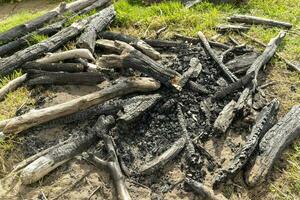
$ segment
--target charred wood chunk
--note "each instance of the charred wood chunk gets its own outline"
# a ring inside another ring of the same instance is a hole
[[[247,31],[251,28],[248,26],[239,25],[227,24],[221,24],[223,25],[219,25],[215,28],[220,32],[225,32],[234,31],[239,32],[243,31]]]
[[[177,89],[177,90],[181,90],[182,89],[180,86],[179,82],[181,79],[181,75],[177,72],[168,68],[163,67],[161,64],[155,61],[149,57],[137,50],[131,50],[122,54],[123,63],[122,63],[124,67],[132,68],[136,70],[144,73],[158,80],[163,84],[169,87],[173,87]]]
[[[114,18],[116,14],[113,4],[107,8],[104,9],[97,14],[89,23],[79,38],[77,42],[77,46],[88,49],[93,53],[94,51],[97,34],[98,33],[103,30],[111,23]]]
[[[48,63],[30,62],[26,62],[22,67],[25,71],[30,70],[39,70],[53,72],[58,72],[62,71],[63,72],[67,72],[71,73],[82,72],[85,70],[85,66],[83,64],[79,63]]]
[[[0,100],[3,100],[8,93],[15,90],[22,85],[25,81],[27,77],[27,74],[25,74],[11,81],[0,89]]]
[[[233,119],[235,115],[235,110],[236,102],[233,100],[227,104],[223,109],[214,123],[214,128],[219,131],[225,133],[233,120]]]
[[[22,169],[20,174],[21,180],[23,184],[30,184],[35,182],[39,180],[46,175],[55,169],[71,159],[76,155],[89,147],[99,139],[97,135],[106,134],[107,132],[112,126],[116,122],[112,116],[103,117],[105,116],[100,116],[98,120],[94,126],[92,131],[85,135],[80,135],[72,139],[67,143],[60,146],[54,149],[45,155],[38,158],[23,169]]]
[[[231,60],[225,64],[230,70],[236,74],[242,74],[246,72],[253,63],[258,57],[259,56],[257,53],[253,52],[249,53],[248,53],[238,56],[237,56],[232,60]]]
[[[259,153],[255,160],[254,165],[252,166],[246,179],[246,182],[251,186],[257,185],[263,181],[271,170],[275,161],[280,157],[284,149],[289,145],[297,138],[300,136],[300,106],[294,106],[280,121],[269,130],[267,132],[263,137],[259,143],[258,149]]]
[[[27,85],[31,86],[40,85],[96,85],[105,80],[100,73],[94,72],[80,72],[76,73],[58,72],[51,72],[36,70],[28,70],[27,72],[28,76],[26,77],[30,80],[27,81]]]
[[[226,167],[224,168],[215,176],[213,185],[215,188],[219,186],[220,183],[225,182],[227,178],[231,178],[233,176],[241,169],[242,169],[249,160],[250,159],[260,140],[268,130],[272,127],[275,122],[275,119],[279,108],[279,104],[278,100],[274,99],[274,100],[264,107],[258,116],[250,134],[245,144],[244,145],[235,156],[231,163]]]
[[[292,28],[292,24],[285,22],[277,21],[269,19],[257,17],[256,16],[244,15],[240,15],[236,14],[228,18],[228,21],[233,22],[243,23],[250,24],[265,25],[279,27],[285,28],[289,29]]]

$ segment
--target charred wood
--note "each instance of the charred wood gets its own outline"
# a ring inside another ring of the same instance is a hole
[[[11,81],[0,89],[0,100],[3,100],[8,93],[15,90],[22,85],[25,81],[27,77],[27,75],[25,74]]]
[[[226,105],[220,113],[218,117],[215,121],[214,124],[214,128],[219,131],[225,133],[233,120],[233,119],[235,115],[235,110],[236,102],[233,100]]]
[[[250,28],[251,27],[240,25],[224,24],[223,25],[219,25],[216,27],[219,32],[225,32],[232,31],[239,32],[248,31]]]
[[[85,71],[85,67],[86,68],[83,64],[79,63],[48,63],[30,62],[26,62],[22,67],[25,71],[30,70],[39,70],[53,72],[60,72],[60,71],[72,73],[81,72]]]

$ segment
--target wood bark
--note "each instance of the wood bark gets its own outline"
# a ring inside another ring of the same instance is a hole
[[[120,200],[131,200],[131,198],[125,183],[125,177],[122,172],[121,167],[113,141],[111,137],[104,134],[103,139],[105,143],[107,151],[109,154],[109,158],[111,158],[107,161],[101,159],[94,155],[93,154],[92,159],[94,162],[102,167],[106,167],[109,170],[114,182],[115,188],[116,186],[117,195],[117,199]]]
[[[220,113],[218,117],[215,121],[214,124],[214,128],[219,131],[225,133],[230,125],[235,115],[234,113],[235,111],[236,102],[233,100],[227,104]]]
[[[58,72],[50,72],[38,70],[28,70],[27,73],[27,78],[30,79],[26,82],[28,86],[43,85],[96,85],[104,81],[105,80],[101,74],[96,72],[80,72],[76,73]]]
[[[113,5],[112,5],[108,7],[99,12],[89,23],[86,27],[84,31],[81,35],[77,41],[77,46],[88,49],[93,53],[94,51],[97,34],[98,33],[106,28],[113,20],[116,14],[115,10]]]
[[[255,160],[254,165],[250,168],[249,174],[246,178],[246,181],[251,187],[260,183],[264,180],[271,170],[273,166],[275,161],[280,157],[284,149],[294,141],[300,136],[300,105],[293,107],[280,121],[269,130],[267,132],[263,137],[259,143],[258,150],[258,155]]]
[[[218,200],[227,200],[226,196],[225,198],[220,192],[219,194],[215,193],[212,189],[199,182],[196,181],[188,178],[186,178],[185,181],[195,192],[201,195],[203,199]]]
[[[225,182],[227,178],[231,178],[240,170],[244,167],[251,157],[259,142],[266,132],[274,125],[277,113],[279,108],[279,101],[275,99],[268,104],[268,105],[264,107],[258,116],[250,134],[246,142],[236,155],[229,165],[220,170],[216,176],[215,176],[213,185],[215,189],[219,184]]]
[[[43,63],[54,63],[65,60],[73,59],[82,58],[90,60],[94,62],[96,61],[93,55],[89,50],[85,49],[72,49],[74,50],[70,50],[62,52],[54,53],[47,56],[43,58],[37,60],[36,62]]]
[[[27,77],[27,75],[25,74],[11,81],[0,89],[0,101],[3,100],[8,93],[15,90],[22,85],[25,81]]]
[[[250,27],[241,25],[223,24],[221,25],[219,25],[215,28],[220,32],[226,32],[231,31],[240,32],[247,31],[251,28]]]
[[[116,97],[136,92],[146,92],[153,91],[159,88],[160,84],[151,78],[128,78],[116,84],[99,91],[83,96],[67,102],[56,105],[50,107],[32,111],[23,115],[11,119],[4,128],[3,131],[4,134],[13,133],[18,133],[29,128],[49,121],[63,116],[69,115],[76,112],[86,109],[94,105],[99,104]]]
[[[0,42],[7,42],[27,34],[41,27],[52,19],[66,12],[75,12],[84,8],[98,0],[78,0],[76,1],[71,3],[67,5],[63,4],[61,4],[56,8],[35,19],[34,19],[23,24],[17,26],[7,31],[0,34]]]
[[[181,80],[181,75],[177,72],[168,68],[163,67],[161,64],[155,61],[149,57],[137,50],[130,50],[126,51],[126,50],[121,54],[122,60],[122,66],[128,68],[130,68],[129,67],[146,74],[158,80],[163,84],[169,87],[173,87],[178,90],[179,90],[183,89],[180,87],[179,81]]]
[[[54,149],[45,155],[40,157],[31,163],[21,170],[20,177],[23,184],[27,185],[35,182],[39,180],[46,175],[55,169],[71,159],[76,155],[81,152],[85,149],[89,148],[92,144],[96,142],[98,135],[107,133],[110,128],[115,122],[112,116],[105,117],[101,115],[98,120],[94,126],[92,131],[91,131],[86,135],[80,135],[70,140],[69,142]]]
[[[198,35],[200,40],[204,48],[210,57],[216,62],[218,66],[222,71],[226,77],[227,77],[230,82],[236,82],[238,79],[235,75],[230,72],[230,71],[224,64],[216,55],[211,48],[206,38],[202,32],[201,31],[197,33],[199,34]]]
[[[285,31],[281,31],[276,37],[271,39],[268,44],[266,48],[262,54],[258,57],[247,71],[247,74],[249,74],[253,72],[255,73],[254,80],[254,87],[256,87],[257,83],[257,79],[258,73],[263,66],[267,64],[274,55],[276,50],[285,37],[286,33]]]
[[[83,64],[79,63],[48,63],[30,62],[26,62],[22,67],[25,71],[30,70],[39,70],[53,72],[58,72],[62,71],[63,72],[67,72],[72,73],[81,72],[85,71],[85,67]]]
[[[70,26],[62,30],[56,34],[46,40],[15,53],[11,56],[4,58],[0,60],[0,76],[4,76],[12,72],[12,71],[21,67],[21,65],[29,61],[31,61],[40,57],[45,53],[57,50],[60,47],[65,44],[69,41],[77,36],[84,28],[87,23],[93,16],[92,16],[87,19],[82,20],[78,22],[74,23]]]
[[[228,21],[233,22],[243,23],[250,24],[264,25],[285,28],[289,29],[292,28],[292,24],[285,22],[277,21],[269,19],[257,17],[256,16],[244,15],[240,15],[236,14],[228,18]]]
[[[144,41],[140,39],[135,38],[131,36],[120,34],[122,33],[110,32],[106,31],[99,34],[99,37],[102,38],[110,40],[116,40],[120,41],[125,42],[131,45],[142,52],[146,55],[155,60],[157,60],[161,58],[160,53],[153,48],[147,43]]]
[[[139,173],[142,174],[150,174],[161,168],[179,154],[184,147],[186,143],[186,137],[184,136],[176,141],[172,146],[160,155],[157,157],[141,166],[140,165]]]

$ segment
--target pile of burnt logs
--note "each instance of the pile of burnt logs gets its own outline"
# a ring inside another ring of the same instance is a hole
[[[264,66],[271,60],[286,34],[283,30],[267,44],[264,52],[260,54],[250,49],[245,45],[227,45],[208,40],[202,32],[198,32],[198,38],[193,38],[177,35],[177,41],[139,39],[119,33],[105,31],[106,27],[112,22],[116,14],[113,6],[106,0],[79,0],[70,4],[63,4],[56,9],[32,21],[14,28],[0,35],[0,41],[6,44],[0,46],[1,57],[0,64],[1,77],[7,75],[19,68],[25,73],[0,89],[0,99],[3,100],[8,93],[23,85],[32,88],[43,85],[97,85],[105,81],[109,82],[108,86],[100,90],[57,105],[33,110],[19,116],[0,121],[0,129],[3,137],[22,132],[43,124],[70,123],[97,115],[98,121],[84,134],[73,137],[28,158],[19,163],[8,176],[18,175],[23,185],[35,183],[49,173],[102,140],[107,151],[107,159],[100,158],[96,152],[83,153],[83,157],[98,166],[106,167],[112,176],[119,199],[131,199],[124,181],[131,174],[120,158],[118,148],[110,131],[114,126],[125,127],[150,112],[152,108],[164,99],[165,91],[179,95],[186,91],[195,93],[203,97],[198,108],[206,115],[205,126],[212,128],[212,132],[226,133],[238,117],[257,117],[247,140],[237,153],[232,161],[215,173],[212,186],[205,185],[187,176],[184,182],[202,196],[211,199],[227,199],[222,194],[213,191],[233,177],[247,165],[249,169],[246,176],[246,184],[254,186],[265,180],[275,161],[286,147],[300,134],[300,106],[294,106],[290,112],[276,123],[276,117],[280,103],[275,99],[264,106],[257,106],[256,101],[260,93],[260,76]],[[182,135],[168,149],[152,160],[140,166],[137,173],[141,175],[152,174],[183,153],[183,162],[188,163],[199,148],[208,157],[213,160],[204,148],[195,145],[195,138],[190,134],[181,103],[174,100],[165,102],[161,109],[169,110],[174,105]],[[198,58],[192,58],[188,68],[182,73],[166,64],[166,55],[163,55],[164,49],[178,49],[198,45],[213,64],[208,68],[214,68],[221,76],[217,83],[222,86],[212,90],[196,81],[203,71],[203,66]],[[289,28],[290,24],[234,15],[229,21],[281,26]],[[72,17],[85,14],[96,8],[97,13],[65,27],[67,20],[62,14],[70,11]],[[50,34],[50,38],[31,46],[25,41],[36,33]],[[231,25],[218,27],[222,31],[233,30],[248,31],[248,27]],[[75,43],[78,48],[63,50],[64,45],[70,42]],[[223,107],[214,117],[215,105],[220,102]],[[227,99],[225,105],[223,98]],[[137,97],[132,95],[138,93]]]

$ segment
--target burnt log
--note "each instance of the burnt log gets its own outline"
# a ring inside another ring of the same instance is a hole
[[[41,27],[48,22],[53,19],[60,15],[61,15],[66,12],[75,12],[84,8],[98,0],[78,0],[76,1],[71,3],[67,5],[65,4],[61,4],[56,8],[35,19],[34,19],[23,24],[17,26],[7,31],[0,34],[0,42],[6,42],[10,41],[34,31],[35,30]]]
[[[43,85],[96,85],[104,81],[105,80],[100,73],[94,72],[80,72],[76,73],[58,72],[50,72],[38,70],[28,70],[27,73],[27,80],[28,78],[27,84],[28,86]]]
[[[238,56],[237,56],[232,60],[231,60],[226,63],[225,63],[229,70],[236,74],[242,74],[246,72],[253,63],[258,57],[259,56],[257,53],[253,52],[249,53],[246,53],[242,55]]]
[[[245,86],[253,80],[255,74],[253,73],[255,72],[250,72],[252,73],[247,74],[239,79],[237,82],[232,83],[216,92],[214,96],[213,95],[213,100],[219,99],[223,98],[229,94],[230,94],[244,87]]]
[[[234,31],[235,32],[242,32],[247,31],[251,28],[248,26],[239,25],[225,24],[221,24],[223,25],[219,25],[216,27],[217,31],[222,32]]]
[[[22,67],[25,71],[30,70],[39,70],[53,72],[60,72],[60,71],[72,73],[81,72],[85,71],[85,67],[86,68],[83,64],[79,63],[48,63],[30,62],[26,62]]]
[[[155,60],[157,60],[161,58],[160,53],[158,52],[154,49],[149,44],[142,40],[131,36],[120,34],[122,33],[110,32],[106,31],[99,34],[99,37],[105,39],[112,40],[116,40],[121,41],[127,43],[131,45],[142,52],[146,55]]]
[[[81,48],[85,48],[89,50],[93,53],[94,51],[96,41],[97,33],[98,33],[106,28],[113,20],[116,14],[115,10],[113,5],[110,6],[100,11],[89,23],[86,27],[84,31],[78,39],[77,42],[77,46]]]
[[[8,93],[15,90],[22,85],[25,81],[27,77],[27,75],[25,74],[11,81],[4,86],[0,89],[0,101],[3,100]]]
[[[182,89],[179,83],[181,79],[181,75],[177,72],[171,69],[167,68],[166,68],[159,63],[137,50],[131,50],[133,49],[126,51],[125,49],[121,56],[122,58],[122,66],[127,68],[131,68],[146,74],[158,80],[163,84],[169,87],[173,87],[177,89],[177,90],[181,90]]]
[[[139,170],[138,170],[140,174],[148,175],[163,167],[180,153],[184,147],[186,143],[186,137],[184,136],[176,141],[170,148],[165,151],[160,155],[152,160],[139,167]]]
[[[72,25],[62,30],[56,34],[46,40],[15,53],[11,56],[4,58],[0,60],[0,76],[4,76],[10,73],[14,70],[19,68],[25,63],[29,61],[31,61],[40,57],[45,53],[57,50],[59,48],[75,37],[80,34],[80,33],[88,22],[93,16],[92,16],[88,18],[72,24]]]
[[[98,135],[106,134],[115,122],[114,118],[111,116],[103,117],[105,116],[100,116],[98,120],[94,126],[92,130],[91,130],[85,135],[80,135],[71,139],[70,141],[54,149],[45,155],[41,156],[21,170],[20,175],[21,180],[23,184],[27,185],[35,182],[39,180],[46,175],[55,169],[71,159],[76,155],[80,153],[84,150],[88,148],[98,140]]]
[[[237,15],[230,16],[228,19],[229,22],[235,22],[249,24],[264,25],[278,27],[290,29],[292,28],[292,24],[285,22],[277,21],[269,19],[254,16],[246,15],[241,15],[235,14]]]
[[[267,132],[263,137],[259,143],[258,150],[258,154],[255,160],[253,165],[249,171],[249,173],[246,179],[246,183],[251,186],[253,186],[263,182],[271,170],[273,166],[275,161],[280,157],[284,149],[294,141],[300,136],[300,106],[294,106],[282,119],[269,130]]]
[[[263,66],[267,64],[274,55],[278,47],[283,40],[286,35],[286,33],[285,31],[281,31],[276,37],[271,39],[268,44],[264,51],[254,62],[247,71],[247,74],[252,74],[250,73],[254,72],[254,78],[253,82],[254,84],[254,88],[256,88],[257,84],[257,79],[258,73]]]
[[[219,131],[225,133],[233,120],[233,119],[235,115],[235,110],[236,102],[233,100],[226,105],[220,113],[216,120],[215,120],[214,124],[214,128]]]
[[[200,40],[204,48],[210,57],[216,62],[218,66],[224,74],[229,81],[232,82],[236,82],[238,79],[224,64],[213,51],[208,42],[206,38],[202,32],[200,31],[199,30],[198,35]]]
[[[226,196],[225,198],[221,193],[218,194],[216,193],[210,188],[201,183],[191,179],[187,178],[186,177],[185,181],[195,192],[202,196],[203,199],[218,200],[227,200]]]
[[[274,125],[276,117],[279,107],[279,102],[275,99],[264,107],[258,116],[250,134],[247,140],[243,146],[239,151],[234,157],[234,158],[228,166],[221,169],[215,177],[213,184],[214,188],[218,187],[220,183],[225,182],[227,178],[233,177],[237,172],[243,168],[250,159],[259,142],[266,132]]]
[[[111,99],[124,95],[136,92],[146,92],[153,91],[159,88],[160,84],[151,78],[128,78],[102,90],[80,97],[70,101],[49,107],[37,110],[33,110],[27,113],[17,117],[10,119],[4,128],[3,131],[4,134],[13,133],[18,133],[22,131],[32,127],[49,121],[61,117],[72,114],[79,111],[86,109],[97,104],[99,104]]]

